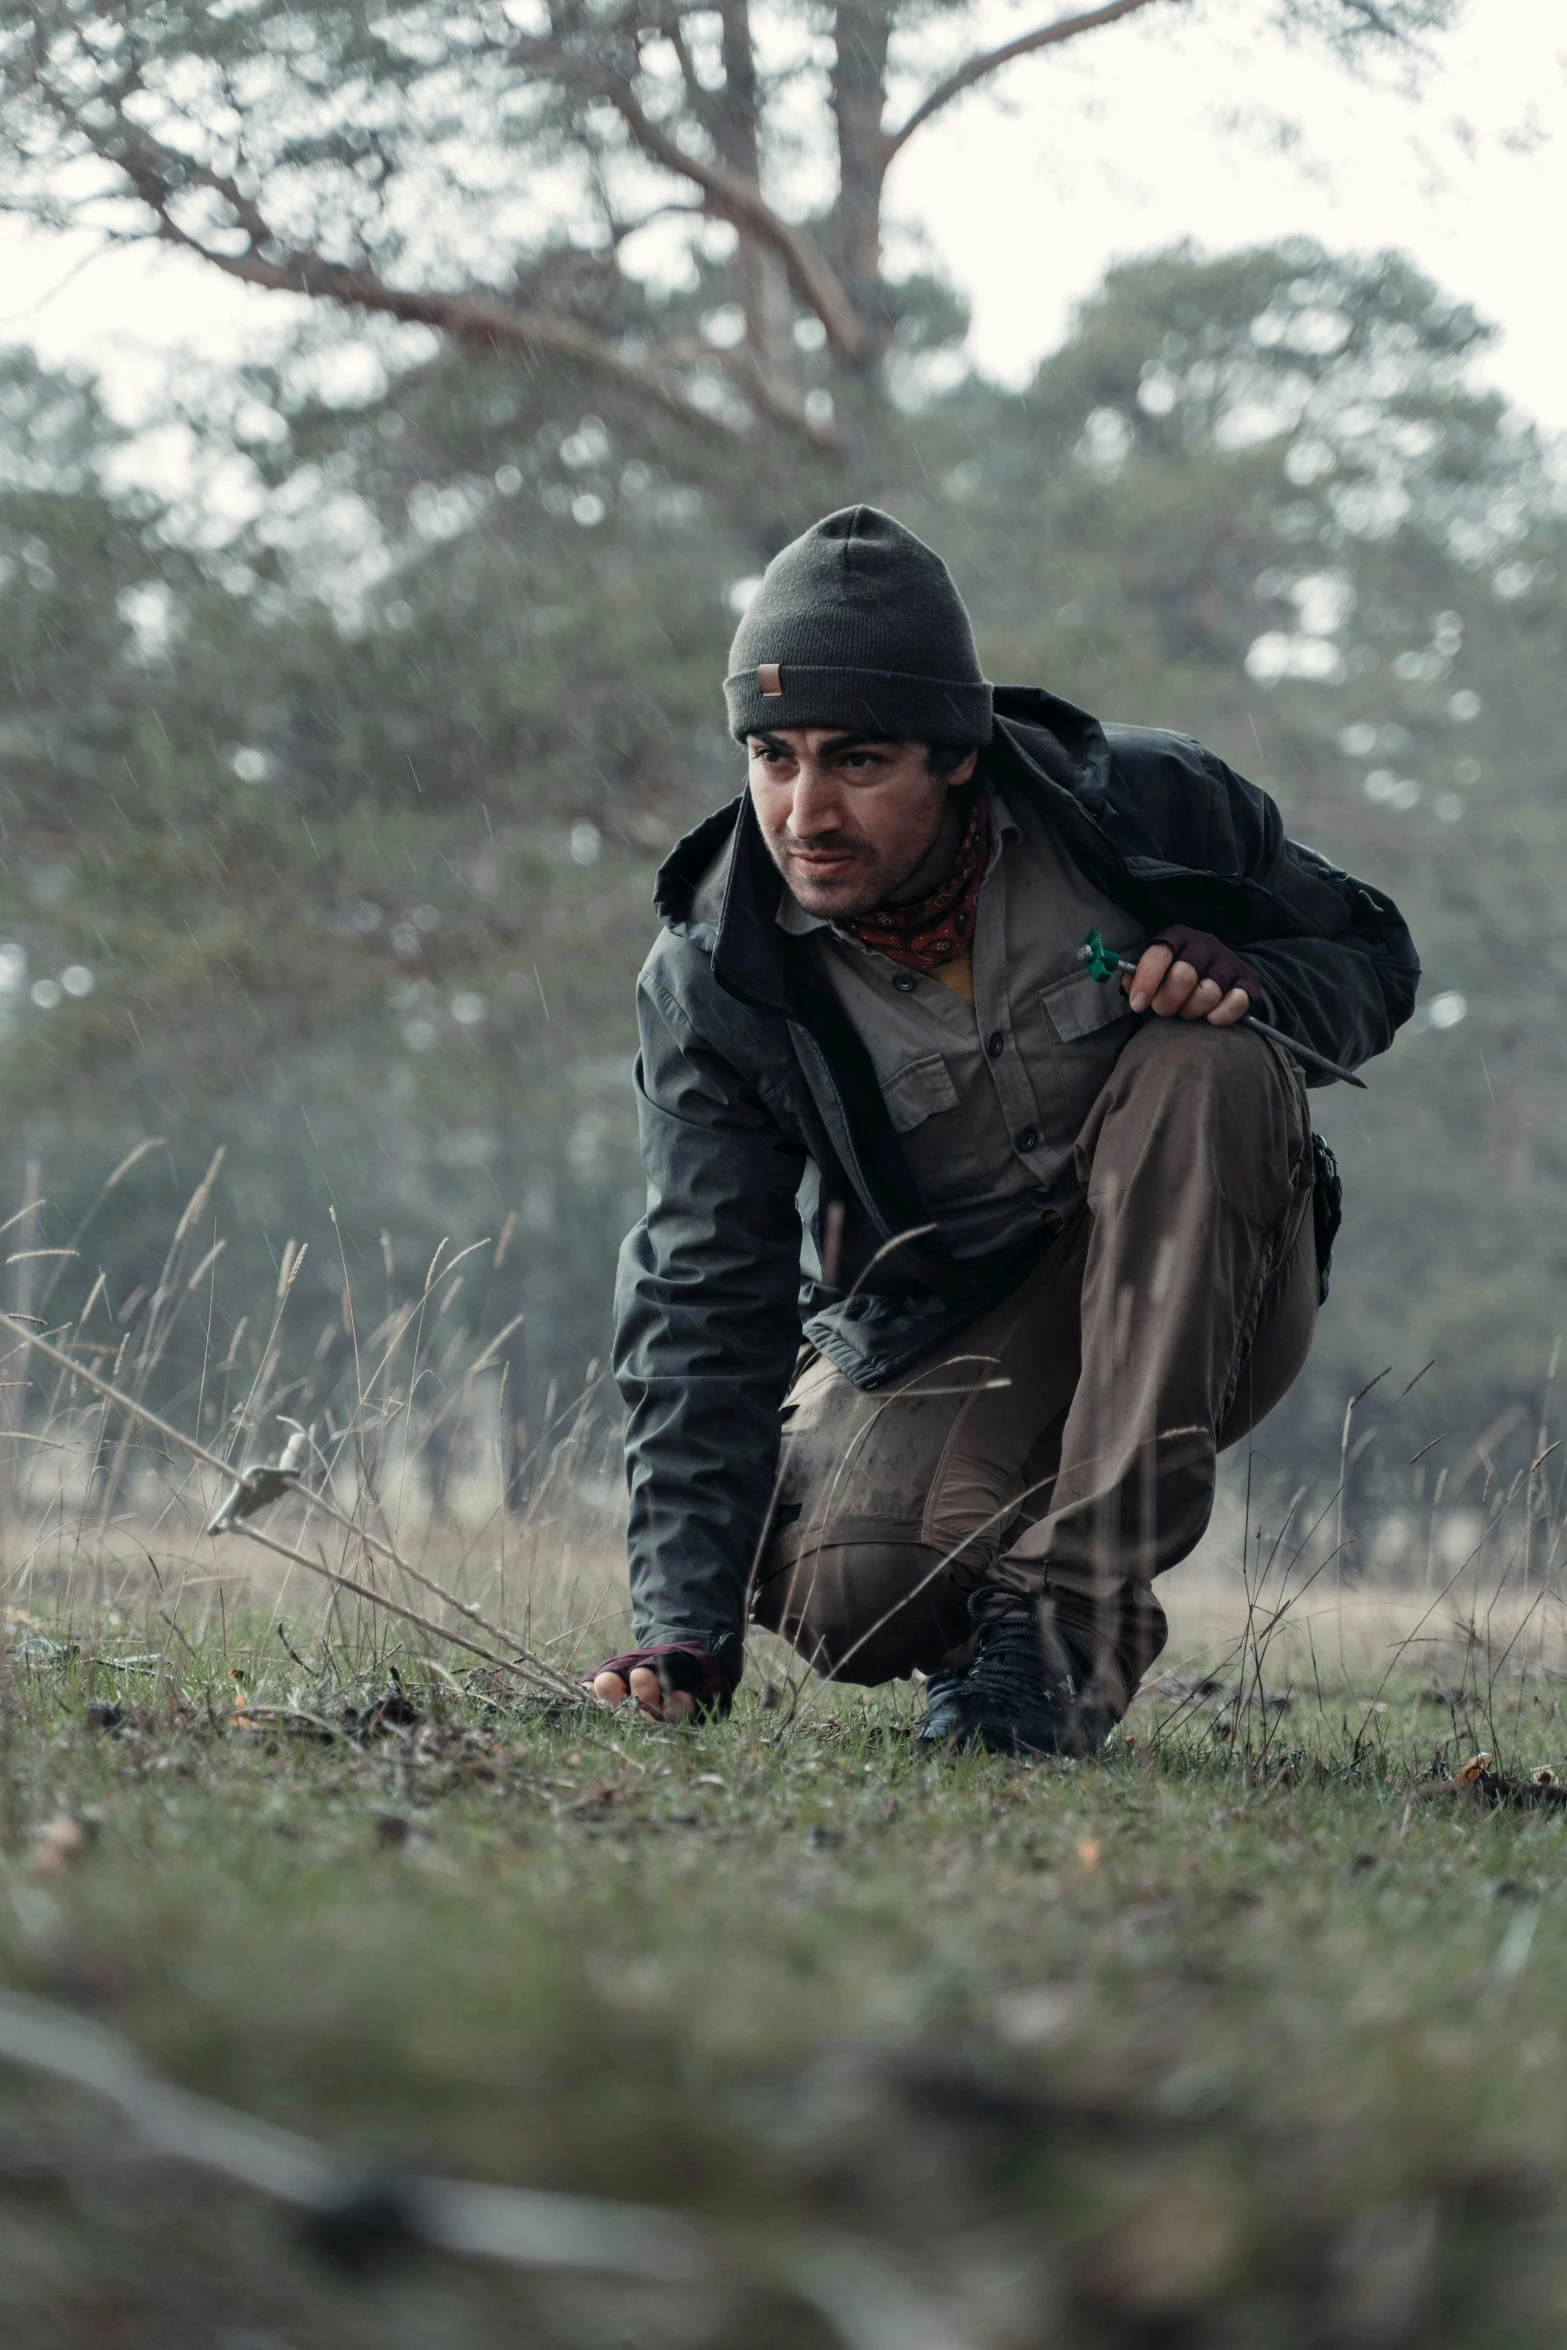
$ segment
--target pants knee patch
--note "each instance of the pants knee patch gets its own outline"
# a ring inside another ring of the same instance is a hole
[[[906,1537],[902,1540],[836,1543],[774,1555],[753,1599],[753,1621],[784,1638],[817,1671],[859,1685],[875,1685],[914,1672],[939,1670],[973,1633],[967,1610],[968,1586],[958,1586],[941,1553]]]

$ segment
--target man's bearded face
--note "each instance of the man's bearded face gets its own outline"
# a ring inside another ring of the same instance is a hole
[[[930,858],[944,830],[950,791],[973,773],[972,755],[950,777],[932,774],[925,744],[866,740],[831,728],[785,729],[748,737],[749,789],[766,844],[792,895],[807,912],[834,920],[852,918],[899,894]]]

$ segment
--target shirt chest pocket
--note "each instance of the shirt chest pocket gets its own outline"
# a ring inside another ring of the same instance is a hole
[[[1118,1021],[1132,1016],[1118,978],[1108,982],[1097,982],[1088,972],[1074,972],[1041,990],[1040,1000],[1049,1026],[1058,1043],[1070,1044],[1092,1035]]]
[[[932,1115],[958,1107],[958,1096],[943,1055],[933,1053],[908,1063],[883,1084],[883,1095],[893,1127],[899,1133],[909,1132]]]

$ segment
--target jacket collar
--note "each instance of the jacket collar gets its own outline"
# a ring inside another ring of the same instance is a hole
[[[1068,796],[1083,813],[1096,820],[1104,805],[1109,785],[1110,749],[1100,720],[1043,688],[996,687],[994,696],[996,727],[985,760],[994,759],[1002,777],[1016,776],[1021,792],[1049,785]]]
[[[788,939],[775,920],[781,883],[758,826],[748,792],[699,822],[676,846],[657,873],[654,908],[670,931],[709,942],[715,976],[728,992],[778,1010],[788,1009]],[[995,729],[981,763],[1008,795],[1033,798],[1069,835],[1094,841],[1109,785],[1110,752],[1101,724],[1086,712],[1040,688],[998,687],[995,691]]]

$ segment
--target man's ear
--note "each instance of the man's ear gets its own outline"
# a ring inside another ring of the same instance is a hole
[[[976,770],[980,751],[976,748],[970,750],[958,767],[945,778],[949,788],[960,788],[971,781]]]

